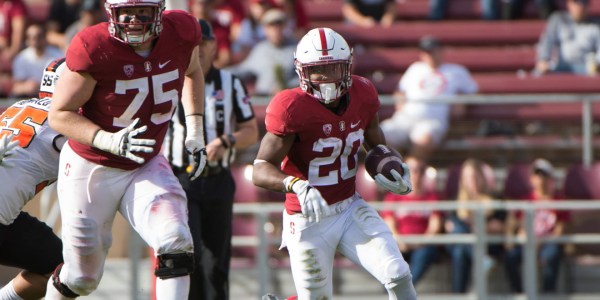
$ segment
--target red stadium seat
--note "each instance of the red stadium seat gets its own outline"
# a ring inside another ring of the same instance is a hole
[[[460,181],[461,173],[462,163],[458,163],[460,164],[455,164],[447,168],[446,180],[443,194],[445,199],[452,200],[457,198]],[[484,162],[483,167],[489,189],[492,191],[496,190],[496,177],[493,168],[488,164]]]
[[[530,186],[529,179],[531,172],[530,168],[530,164],[526,163],[518,163],[509,167],[508,169],[503,192],[504,197],[510,200],[519,199],[524,199],[531,193],[532,187]]]
[[[479,73],[473,74],[474,79],[479,85],[479,92],[483,94],[503,94],[526,93],[597,93],[596,83],[597,77],[584,76],[569,74],[554,74],[537,77],[528,76],[524,77],[517,77],[516,72],[500,73]],[[367,74],[361,74],[371,79],[378,90],[380,94],[390,94],[396,91],[398,83],[402,75],[400,71],[397,72],[380,74],[379,75]]]
[[[304,0],[305,6],[309,19],[313,21],[343,21],[343,16],[341,10],[343,0]],[[467,19],[482,19],[481,0],[453,0],[448,2],[445,18],[446,20]],[[428,0],[405,0],[403,1],[396,1],[397,11],[397,18],[400,20],[422,20],[428,18],[430,9]],[[528,19],[534,19],[538,18],[537,8],[533,1],[526,1],[523,14],[523,18]],[[589,12],[592,15],[600,15],[600,4],[595,1],[590,1]]]
[[[236,191],[234,197],[234,203],[258,202],[259,198],[259,191],[257,187],[253,184],[251,177],[252,165],[242,165],[240,166],[234,166],[230,169],[236,185]]]
[[[253,216],[247,215],[234,215],[233,222],[232,234],[234,239],[237,237],[249,238],[257,236],[257,225],[256,220]],[[254,260],[256,255],[256,246],[241,246],[237,247],[233,246],[232,249],[232,257],[235,257],[247,259]]]
[[[363,164],[359,164],[356,176],[356,190],[362,197],[366,201],[381,201],[383,198],[383,194],[379,190],[378,185],[366,171]]]
[[[514,47],[499,46],[497,47],[463,47],[457,48],[451,47],[443,49],[443,54],[446,61],[463,65],[471,72],[513,72],[519,69],[531,70],[534,66],[535,58],[535,49],[533,46],[529,47],[524,47],[522,45]],[[405,71],[409,65],[418,60],[419,51],[415,48],[389,48],[371,48],[364,51],[356,51],[355,58],[353,61],[354,72],[361,74],[368,74],[377,71],[388,73],[400,73]]]
[[[566,199],[589,199],[600,200],[600,162],[598,162],[589,168],[585,168],[582,164],[577,164],[569,167],[565,176],[563,188]]]
[[[337,21],[329,22],[313,22],[314,26],[329,27],[341,34],[351,46],[359,45],[397,47],[416,46],[420,38],[425,35],[433,35],[439,38],[442,44],[452,46],[485,46],[508,45],[532,45],[537,43],[540,34],[543,30],[546,22],[542,20],[521,20],[509,22],[492,22],[481,20],[434,22],[422,20],[407,22],[396,22],[389,27],[363,28]]]
[[[456,164],[449,166],[446,170],[446,178],[443,196],[447,200],[451,200],[456,199],[458,192],[458,188],[461,171],[461,167],[462,163]]]

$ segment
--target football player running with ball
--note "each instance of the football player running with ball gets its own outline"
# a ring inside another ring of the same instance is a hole
[[[361,145],[367,150],[381,144],[385,145],[385,139],[380,129],[377,111],[381,105],[374,85],[367,79],[351,74],[352,51],[342,36],[328,28],[317,28],[308,32],[298,44],[295,54],[295,66],[300,79],[300,87],[283,91],[275,95],[267,108],[265,121],[267,130],[254,163],[253,181],[257,186],[286,193],[285,208],[283,219],[282,247],[288,248],[296,291],[300,300],[332,299],[332,277],[333,261],[336,250],[358,265],[363,267],[386,287],[390,299],[413,300],[416,296],[409,267],[400,252],[391,232],[376,210],[367,205],[355,189],[355,177],[358,166],[357,154]],[[391,180],[383,176],[376,176],[376,181],[392,192],[403,194],[411,192],[410,175],[407,166],[402,164],[404,175]]]
[[[44,296],[48,279],[55,268],[62,263],[62,242],[45,223],[23,211],[23,207],[39,192],[50,183],[56,181],[58,169],[59,153],[66,139],[48,126],[47,117],[52,95],[57,78],[64,67],[64,57],[51,62],[45,69],[39,93],[40,97],[19,101],[7,108],[0,116],[0,264],[24,269],[18,275],[0,290],[0,299],[5,300],[38,299]]]
[[[45,300],[69,299],[92,293],[97,287],[103,274],[104,264],[112,238],[112,224],[118,211],[156,252],[157,300],[179,300],[188,298],[190,280],[189,275],[193,269],[193,244],[188,224],[186,196],[165,157],[158,154],[174,111],[180,100],[184,109],[187,129],[185,145],[194,163],[190,177],[196,178],[204,168],[205,157],[202,115],[204,111],[204,78],[198,57],[201,30],[197,20],[186,12],[174,10],[163,12],[165,8],[163,0],[107,0],[105,5],[108,21],[84,29],[73,38],[66,55],[66,68],[59,78],[49,114],[49,126],[69,139],[61,150],[57,186],[61,215],[64,265],[58,267],[49,281]]]

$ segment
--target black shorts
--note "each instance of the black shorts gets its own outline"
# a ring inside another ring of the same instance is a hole
[[[8,226],[0,225],[0,264],[19,268],[40,274],[49,274],[63,261],[62,256],[62,242],[45,223],[32,216],[25,212],[21,212],[14,222]]]

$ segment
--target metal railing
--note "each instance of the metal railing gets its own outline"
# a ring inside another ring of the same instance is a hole
[[[600,244],[600,234],[591,234],[573,233],[550,237],[537,237],[534,233],[534,219],[535,211],[541,209],[570,210],[600,210],[600,201],[582,200],[535,202],[523,201],[494,201],[487,203],[458,203],[454,201],[441,201],[433,203],[413,202],[392,203],[368,202],[378,210],[393,210],[400,207],[405,211],[418,210],[455,211],[458,207],[473,210],[473,234],[407,235],[399,237],[404,243],[433,244],[445,245],[450,244],[473,244],[473,266],[474,294],[469,294],[444,297],[444,299],[477,299],[481,300],[502,299],[526,299],[530,300],[547,299],[600,299],[600,295],[540,295],[538,291],[537,244],[546,242],[580,244]],[[488,285],[484,262],[489,243],[503,243],[508,242],[524,245],[523,271],[524,287],[524,295],[491,295],[488,290]],[[273,213],[281,213],[283,209],[283,203],[240,203],[234,205],[234,214],[250,214],[255,216],[258,236],[252,237],[234,237],[232,241],[234,246],[253,246],[257,248],[256,266],[259,277],[259,296],[269,292],[272,269],[269,265],[269,247],[280,242],[279,238],[272,237],[265,230],[265,226]],[[523,211],[526,237],[520,238],[515,236],[495,235],[489,235],[486,231],[486,222],[485,211],[490,209],[512,211],[519,210]],[[419,299],[434,299],[436,295],[421,295]]]
[[[450,99],[443,99],[427,100],[430,102],[436,103],[459,104],[475,104],[480,105],[503,104],[521,104],[544,103],[581,103],[582,144],[582,164],[587,167],[591,166],[593,159],[593,148],[594,148],[592,136],[593,130],[593,116],[592,103],[600,101],[600,94],[485,94],[483,95],[459,95]],[[392,95],[380,95],[381,103],[385,105],[393,105],[395,100]],[[267,105],[271,99],[267,97],[254,97],[252,100],[253,104],[260,105]]]
[[[600,100],[600,94],[508,94],[494,95],[464,95],[448,100],[435,100],[440,103],[487,104],[572,103],[582,103],[582,163],[586,166],[591,166],[593,158],[592,127],[593,123],[592,104]],[[533,213],[536,208],[547,206],[564,209],[600,209],[600,204],[592,201],[568,201],[566,202],[536,203],[510,202],[495,202],[491,205],[470,207],[475,213],[475,224],[484,224],[483,210],[491,208],[496,208],[509,210],[524,209],[529,239],[515,239],[514,242],[525,245],[524,277],[527,281],[525,290],[527,299],[540,299],[534,284],[529,284],[537,279],[537,271],[535,267],[535,243],[539,241],[531,234],[533,229]],[[261,275],[259,293],[267,293],[268,285],[271,271],[268,265],[268,248],[273,242],[263,227],[268,221],[269,214],[283,210],[282,204],[235,204],[234,213],[247,213],[254,214],[258,221],[258,236],[253,238],[241,237],[234,237],[233,242],[234,246],[254,246],[258,247],[257,256],[257,267]],[[487,283],[483,282],[481,257],[485,254],[485,248],[488,242],[504,241],[511,238],[502,236],[489,236],[483,231],[484,227],[475,225],[475,233],[463,235],[441,235],[434,238],[421,236],[402,236],[404,242],[425,243],[466,243],[474,245],[474,265],[476,293],[477,299],[494,299],[493,295],[488,295]],[[130,250],[132,265],[132,294],[131,299],[137,299],[139,271],[137,266],[140,258],[139,249],[143,245],[137,234],[133,234],[130,243]],[[57,204],[52,205],[52,189],[46,189],[42,196],[41,211],[41,219],[46,221],[50,226],[54,226],[58,219],[59,213]],[[553,239],[543,238],[539,242],[555,241],[563,243],[567,242],[576,244],[587,243],[600,243],[600,235],[592,234],[580,235],[572,234]],[[452,210],[457,208],[456,203],[450,202],[439,202],[432,206],[423,203],[407,204],[402,204],[403,209],[419,209]],[[252,102],[258,105],[266,105],[271,98],[261,97],[255,97]],[[385,104],[390,105],[394,103],[393,97],[386,95],[381,95],[380,100]],[[14,99],[0,99],[0,108],[8,107],[14,103]],[[383,203],[372,203],[377,209],[382,209]],[[518,296],[508,298],[503,296],[502,299],[521,299]],[[588,299],[599,299],[599,295]],[[550,299],[548,295],[543,299]]]

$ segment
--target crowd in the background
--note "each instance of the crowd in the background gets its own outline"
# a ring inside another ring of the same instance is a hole
[[[293,63],[297,40],[312,27],[303,0],[189,0],[188,10],[195,18],[208,20],[213,28],[217,46],[214,66],[230,71],[246,82],[252,82],[254,95],[268,96],[299,84]],[[406,160],[411,169],[414,191],[408,195],[386,195],[384,201],[392,202],[413,201],[437,201],[446,195],[439,195],[429,186],[425,177],[431,154],[445,137],[451,109],[460,111],[460,106],[427,102],[432,99],[451,98],[458,94],[475,94],[479,88],[465,67],[444,60],[440,51],[442,45],[436,37],[426,36],[419,42],[420,57],[405,72],[398,85],[396,112],[393,117],[380,123],[389,144],[411,155]],[[31,21],[25,0],[0,0],[0,97],[36,97],[44,68],[51,61],[64,55],[73,36],[83,28],[106,20],[103,0],[52,0],[44,21]],[[589,0],[566,0],[566,10],[559,10],[552,0],[536,0],[539,17],[548,19],[546,28],[540,33],[535,69],[535,73],[566,72],[578,74],[595,74],[600,58],[600,26],[587,15]],[[395,235],[410,234],[468,233],[472,231],[473,215],[471,211],[460,209],[449,214],[433,211],[409,212],[398,209],[383,212],[383,216]],[[454,266],[452,270],[452,291],[465,292],[468,287],[473,251],[470,245],[453,245],[443,249],[433,245],[401,244],[400,248],[410,263],[416,283],[444,249],[448,253]],[[341,7],[345,22],[362,27],[388,27],[397,21],[396,2],[392,0],[371,1],[345,0]],[[463,162],[456,192],[452,198],[459,202],[476,201],[486,202],[503,197],[492,193],[489,165],[474,159]],[[558,198],[554,185],[554,169],[549,161],[537,160],[531,165],[529,183],[532,192],[523,198],[532,201],[549,201]],[[498,262],[503,258],[511,288],[516,292],[522,292],[520,270],[523,254],[521,245],[489,245],[488,254]],[[556,289],[556,281],[563,250],[559,244],[548,243],[540,247],[539,259],[542,263],[543,290],[548,292]],[[521,215],[491,210],[484,213],[489,234],[511,234],[519,236],[524,234]],[[545,209],[535,213],[535,233],[540,236],[561,235],[569,218],[567,213]],[[518,18],[522,15],[523,1],[481,0],[482,18],[489,20]],[[449,0],[431,1],[430,21],[443,20]]]
[[[475,214],[473,210],[464,208],[446,212],[423,210],[407,210],[400,206],[394,209],[382,211],[382,216],[397,238],[400,248],[410,264],[415,284],[423,277],[430,266],[440,259],[442,252],[446,253],[452,265],[451,277],[451,290],[455,293],[466,293],[469,289],[474,253],[472,244],[454,244],[443,247],[433,244],[407,244],[402,241],[402,235],[421,234],[426,235],[443,234],[466,234],[475,232]],[[385,194],[384,202],[391,203],[406,201],[429,203],[443,199],[454,200],[465,205],[470,202],[488,203],[495,200],[501,201],[508,196],[502,190],[491,166],[482,160],[470,158],[448,171],[450,179],[444,192],[437,189],[431,174],[434,169],[411,156],[405,160],[410,166],[414,191],[408,195]],[[547,159],[539,158],[528,164],[521,179],[520,185],[524,187],[516,196],[524,200],[536,202],[566,199],[565,195],[557,186],[557,171]],[[502,244],[489,244],[484,263],[486,273],[495,268],[504,268],[511,291],[517,293],[523,293],[521,270],[523,259],[523,247],[510,242]],[[550,242],[539,245],[538,256],[541,268],[541,290],[546,293],[556,291],[561,262],[565,253],[564,245]],[[501,235],[525,237],[525,219],[521,211],[512,211],[489,209],[484,212],[487,233],[491,235]],[[563,235],[570,219],[570,213],[564,210],[542,209],[534,213],[534,233],[538,238]]]
[[[306,10],[307,1],[283,0],[190,0],[178,2],[197,18],[209,20],[214,29],[218,44],[218,52],[215,65],[222,68],[228,68],[248,82],[254,95],[272,95],[279,90],[297,85],[294,72],[289,62],[293,55],[293,45],[312,25]],[[0,0],[0,97],[26,97],[35,95],[34,80],[39,82],[44,64],[64,54],[73,36],[84,27],[105,21],[104,0],[51,0],[48,6],[28,5],[26,0]],[[534,73],[541,74],[552,72],[595,73],[600,57],[600,30],[597,23],[587,15],[590,0],[567,0],[564,11],[554,0],[535,0],[538,17],[548,19],[546,28],[540,34]],[[392,0],[371,1],[345,0],[340,2],[342,15],[346,23],[361,27],[388,27],[399,21],[397,3]],[[515,19],[522,17],[525,5],[524,1],[481,0],[481,18],[486,20]],[[430,1],[429,21],[443,20],[450,4],[445,0]],[[48,10],[43,12],[35,11],[41,9]]]

